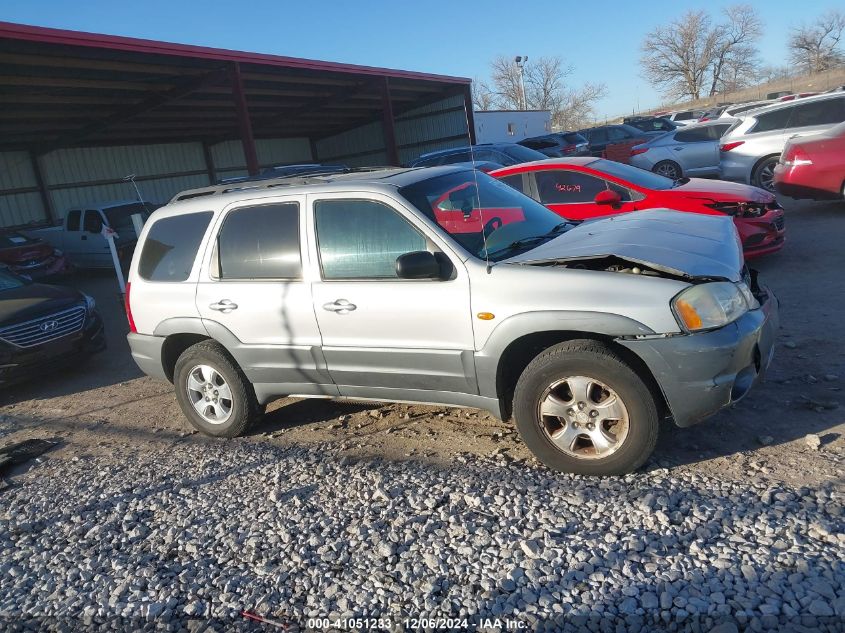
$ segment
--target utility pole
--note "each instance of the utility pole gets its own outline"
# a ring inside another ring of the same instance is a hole
[[[524,65],[528,60],[528,56],[515,56],[515,62],[519,71],[521,102],[521,109],[526,110],[527,106],[524,83]]]

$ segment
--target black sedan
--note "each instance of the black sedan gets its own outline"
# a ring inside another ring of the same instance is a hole
[[[0,387],[59,366],[64,362],[105,349],[105,340],[102,320],[91,297],[70,288],[35,283],[6,269],[0,269]]]

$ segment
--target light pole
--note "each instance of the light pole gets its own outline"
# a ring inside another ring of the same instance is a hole
[[[527,104],[525,95],[524,78],[524,65],[528,60],[528,56],[515,56],[515,62],[519,72],[520,85],[521,105],[521,109],[527,109]]]

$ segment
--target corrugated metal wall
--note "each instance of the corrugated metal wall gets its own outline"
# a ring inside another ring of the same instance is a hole
[[[423,153],[468,144],[469,138],[463,95],[458,95],[407,112],[396,118],[395,129],[400,162],[406,164]],[[388,156],[386,151],[382,124],[379,120],[339,134],[321,139],[316,142],[317,160],[321,162],[337,162],[355,166],[370,166],[387,164]]]
[[[2,152],[0,156],[0,226],[4,226],[28,223],[46,217],[38,191],[30,191],[16,192],[16,190],[34,189],[38,186],[29,153],[25,152]]]
[[[463,95],[458,95],[405,113],[396,119],[396,140],[401,164],[407,164],[423,153],[470,144]]]
[[[132,184],[121,179],[133,173],[143,196],[151,202],[165,202],[180,190],[208,185],[210,181],[201,142],[147,145],[60,149],[46,154],[41,158],[41,171],[54,211],[61,218],[68,208],[94,202],[136,198]],[[27,152],[2,152],[0,156],[0,227],[47,221],[49,216],[42,202],[30,156]],[[257,139],[256,145],[261,166],[312,161],[309,138],[288,139]],[[211,147],[212,158],[218,177],[230,177],[247,173],[240,141],[227,141]]]

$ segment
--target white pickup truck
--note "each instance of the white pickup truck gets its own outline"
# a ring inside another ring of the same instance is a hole
[[[112,259],[108,244],[102,232],[104,225],[113,229],[117,234],[115,242],[121,261],[130,259],[138,238],[130,216],[140,214],[144,222],[154,210],[161,205],[131,200],[123,200],[86,204],[70,208],[66,212],[62,224],[36,230],[22,231],[28,236],[42,238],[56,248],[63,251],[72,264],[81,268],[108,268],[113,266]]]

